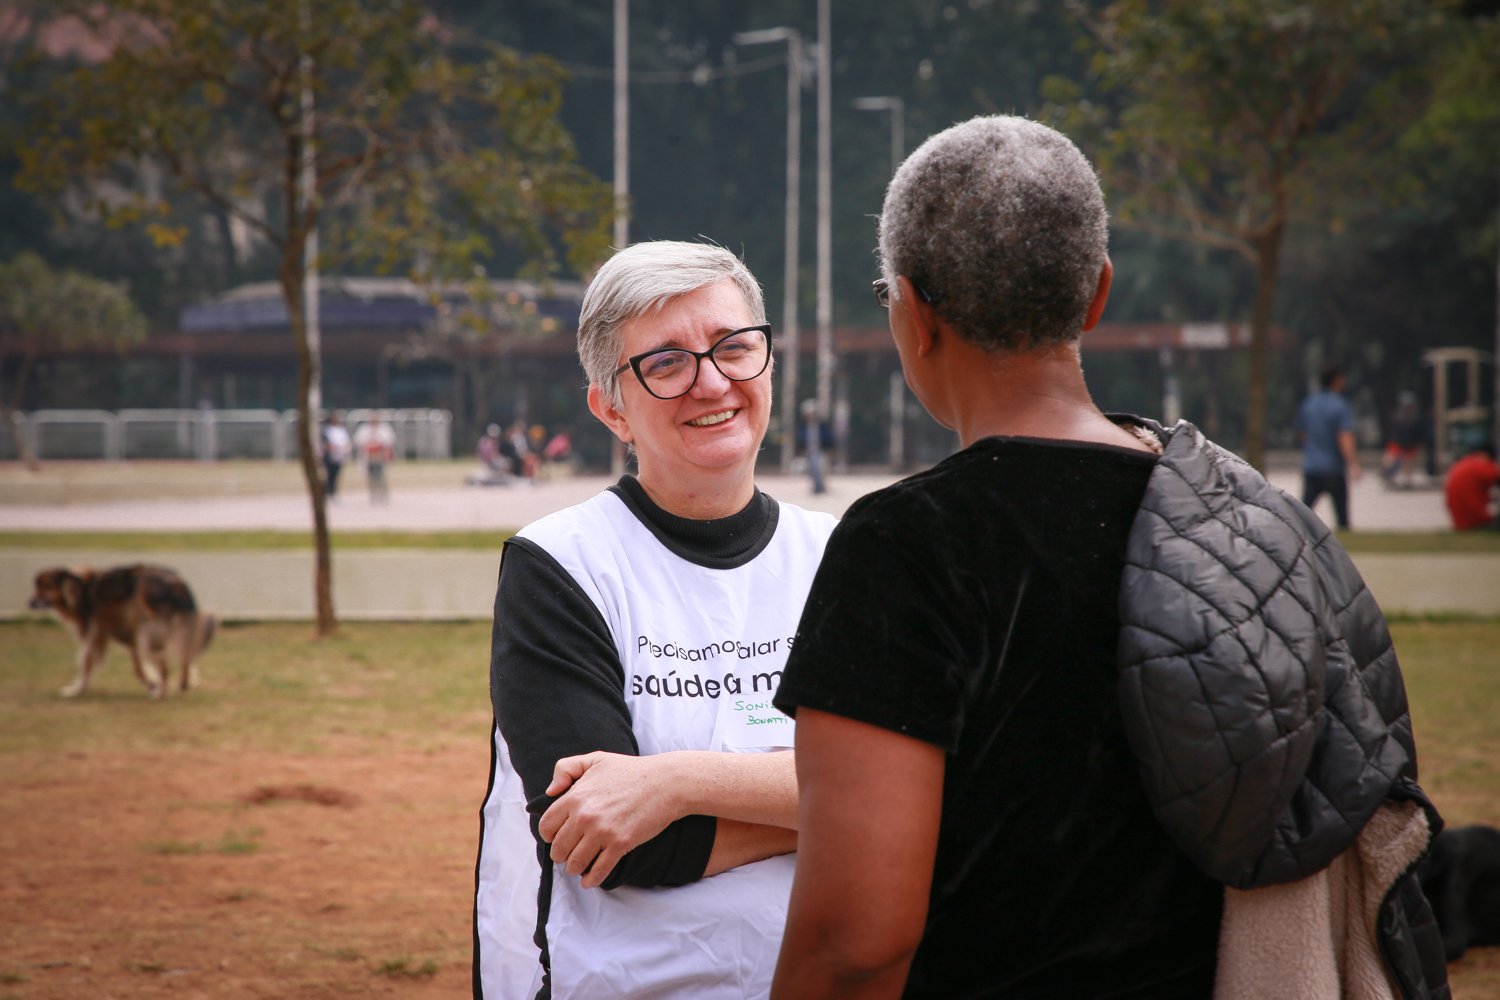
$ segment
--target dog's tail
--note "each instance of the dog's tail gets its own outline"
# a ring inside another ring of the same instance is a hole
[[[196,661],[209,646],[217,631],[217,618],[213,613],[202,611],[186,616],[177,633],[178,653],[182,668],[180,683],[181,689],[186,691],[198,685],[199,673]]]
[[[215,614],[208,612],[199,612],[196,625],[194,640],[194,659],[208,649],[216,634],[218,622]]]

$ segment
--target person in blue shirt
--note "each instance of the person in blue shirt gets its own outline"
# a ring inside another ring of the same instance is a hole
[[[1326,493],[1333,503],[1338,528],[1346,531],[1350,526],[1348,495],[1349,481],[1360,476],[1353,425],[1353,410],[1342,395],[1344,376],[1339,366],[1329,362],[1320,371],[1320,391],[1307,397],[1299,407],[1295,425],[1298,441],[1302,448],[1303,490],[1301,500],[1310,509]]]
[[[801,441],[805,452],[812,493],[821,494],[827,491],[823,473],[823,455],[833,444],[830,428],[820,415],[817,401],[811,398],[801,401],[800,412],[802,420]]]

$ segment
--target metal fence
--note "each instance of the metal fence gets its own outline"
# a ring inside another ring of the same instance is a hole
[[[180,459],[193,460],[250,459],[289,460],[297,455],[298,416],[295,410],[249,409],[225,410],[133,409],[116,411],[94,410],[44,410],[19,414],[19,432],[37,459],[127,460],[136,459]],[[395,431],[398,456],[405,459],[451,459],[451,411],[432,409],[357,409],[345,411],[345,423],[352,433],[372,416],[379,414]],[[17,446],[10,434],[0,432],[0,459],[17,459]]]

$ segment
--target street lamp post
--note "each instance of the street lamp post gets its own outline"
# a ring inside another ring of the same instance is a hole
[[[832,347],[831,184],[831,45],[831,0],[818,0],[817,113],[818,131],[817,182],[817,394],[819,417],[825,420],[831,416],[831,382],[834,359]]]
[[[889,399],[890,414],[889,449],[892,471],[899,472],[906,466],[904,428],[905,427],[906,393],[903,374],[899,366],[890,378]],[[904,103],[901,98],[892,96],[870,96],[853,99],[854,109],[865,111],[889,112],[890,118],[891,175],[895,173],[904,157]]]
[[[738,33],[732,37],[736,45],[749,45],[786,42],[788,67],[787,81],[786,171],[784,270],[782,339],[785,346],[782,382],[781,417],[783,432],[781,462],[783,473],[791,470],[796,448],[798,425],[797,397],[800,342],[798,315],[800,176],[802,41],[800,32],[788,26]]]
[[[613,45],[613,91],[614,162],[613,167],[614,222],[613,229],[615,249],[623,250],[629,243],[629,0],[613,0]],[[627,460],[625,444],[615,437],[611,443],[610,456],[611,474],[617,478],[624,472]]]
[[[891,172],[893,176],[904,157],[904,102],[901,98],[892,96],[871,96],[855,98],[853,102],[854,109],[868,111],[884,111],[890,113],[890,124]]]
[[[614,20],[614,166],[613,188],[615,212],[614,223],[614,240],[616,249],[625,249],[629,240],[629,0],[615,0],[613,12]]]

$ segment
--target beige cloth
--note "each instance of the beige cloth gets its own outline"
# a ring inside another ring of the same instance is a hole
[[[1386,802],[1370,819],[1352,846],[1324,870],[1297,882],[1242,891],[1226,887],[1215,984],[1215,1000],[1261,1000],[1270,996],[1307,1000],[1399,1000],[1400,994],[1390,979],[1378,946],[1377,923],[1379,907],[1390,887],[1417,861],[1432,839],[1425,812],[1416,802]]]

